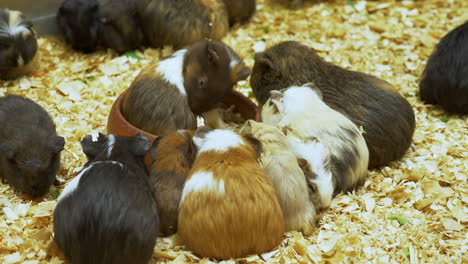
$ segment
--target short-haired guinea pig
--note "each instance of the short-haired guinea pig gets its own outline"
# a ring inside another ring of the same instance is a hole
[[[243,137],[230,130],[207,130],[206,127],[200,127],[192,138],[198,150],[197,156],[183,189],[179,210],[178,233],[183,243],[196,254],[203,257],[222,259],[244,257],[251,254],[260,254],[271,250],[280,244],[284,230],[284,218],[272,184],[265,173],[260,167],[257,160],[261,146],[259,141],[250,137]]]
[[[259,159],[260,166],[263,168],[275,187],[277,197],[282,209],[285,220],[285,225],[286,231],[290,231],[295,230],[300,231],[309,236],[315,228],[316,216],[316,212],[313,204],[309,198],[308,184],[304,174],[298,164],[297,158],[289,148],[288,141],[286,137],[279,128],[275,126],[250,120],[249,119],[239,132],[243,135],[250,135],[260,141],[262,146],[262,152]]]
[[[32,22],[26,20],[21,12],[7,9],[0,9],[0,79],[13,79],[29,73],[38,67],[38,49],[37,38]]]
[[[132,83],[123,101],[122,112],[125,118],[133,125],[145,131],[158,135],[164,135],[180,129],[193,129],[197,128],[196,116],[215,108],[223,99],[226,95],[230,94],[234,85],[240,80],[246,79],[250,74],[250,70],[236,53],[228,46],[218,41],[202,40],[174,53],[160,61],[150,65],[141,72]]]
[[[55,124],[47,112],[42,107],[31,100],[20,96],[10,94],[0,98],[0,178],[3,178],[17,190],[34,198],[45,195],[48,191],[50,186],[54,183],[60,163],[60,153],[64,148],[65,141],[63,137],[57,136]]]
[[[54,239],[68,261],[74,264],[100,264],[104,263],[123,264],[147,264],[153,254],[157,236],[159,232],[159,223],[157,202],[142,158],[150,151],[151,143],[142,133],[132,137],[116,136],[111,134],[106,136],[100,134],[96,140],[90,134],[82,140],[81,144],[88,161],[78,175],[67,184],[60,196],[54,212]]]
[[[420,84],[420,97],[423,102],[430,104],[436,104],[440,105],[448,112],[460,114],[468,114],[468,20],[466,22],[453,29],[442,38],[431,55],[424,70]]]
[[[179,206],[182,193],[183,186],[191,168],[196,156],[196,148],[192,140],[192,137],[195,131],[191,130],[180,130],[164,136],[156,138],[151,149],[151,154],[153,162],[150,173],[150,180],[154,187],[159,209],[160,223],[160,233],[164,236],[168,236],[177,232],[177,226]]]
[[[230,26],[232,26],[238,23],[243,24],[247,22],[254,14],[256,10],[256,0],[223,0],[229,17],[229,22]]]
[[[263,105],[270,96],[270,91],[282,89],[294,85],[300,85],[310,82],[315,83],[323,93],[324,102],[348,118],[359,127],[364,128],[364,135],[370,154],[369,167],[378,167],[386,165],[390,162],[401,158],[410,147],[415,126],[415,118],[413,110],[408,101],[391,85],[385,81],[364,73],[345,69],[326,61],[308,47],[296,41],[285,41],[277,44],[255,55],[255,61],[250,82],[254,93],[260,105]]]
[[[308,83],[301,87],[294,86],[278,91],[272,91],[272,96],[262,108],[262,118],[263,122],[280,126],[286,134],[290,146],[296,157],[306,160],[316,178],[311,180],[317,186],[323,207],[328,207],[334,194],[351,191],[363,184],[367,173],[369,154],[365,141],[358,127],[342,114],[329,107],[322,99],[321,91],[313,83]]]

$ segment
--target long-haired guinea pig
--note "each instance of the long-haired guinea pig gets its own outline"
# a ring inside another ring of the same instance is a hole
[[[33,29],[33,25],[30,21],[26,20],[21,12],[10,10],[0,9],[0,79],[13,79],[29,73],[37,67],[38,67],[38,46],[35,32]]]
[[[60,163],[60,153],[64,147],[65,141],[63,137],[57,136],[54,122],[46,111],[40,106],[31,100],[20,96],[12,95],[8,95],[0,98],[0,178],[3,178],[17,190],[34,198],[42,196],[48,192],[50,186],[54,183]]]
[[[274,126],[249,120],[242,128],[240,132],[243,135],[250,135],[259,140],[262,146],[262,151],[259,161],[261,166],[269,177],[275,187],[276,193],[284,215],[286,231],[296,230],[300,231],[309,236],[315,228],[316,212],[313,204],[309,199],[308,185],[304,174],[298,164],[296,157],[289,148],[287,139],[280,129]]]
[[[370,152],[369,167],[377,167],[385,165],[394,160],[401,158],[405,153],[411,144],[413,134],[415,127],[415,117],[412,107],[405,98],[400,95],[398,91],[385,81],[364,73],[347,70],[324,60],[307,46],[294,41],[286,41],[275,45],[260,53],[256,54],[250,82],[258,102],[263,105],[269,97],[271,90],[277,90],[294,85],[300,85],[310,82],[314,83],[322,90],[324,102],[347,117],[359,127],[364,129],[364,136]]]
[[[196,156],[196,148],[193,143],[192,138],[194,130],[181,130],[156,139],[151,149],[151,154],[153,161],[150,174],[150,179],[154,187],[159,209],[160,223],[160,233],[164,236],[168,236],[177,232],[178,211],[184,183],[188,175]]]
[[[223,0],[161,0],[155,1],[149,0],[145,0],[146,5],[142,7],[140,18],[143,31],[147,42],[150,46],[158,48],[164,45],[169,45],[177,49],[204,39],[208,39],[221,40],[229,30],[228,17],[226,9]]]
[[[111,134],[106,136],[100,134],[96,140],[90,134],[82,140],[81,144],[88,161],[78,175],[67,184],[59,198],[54,213],[54,239],[68,261],[74,264],[100,264],[104,263],[123,264],[133,263],[138,264],[147,264],[152,255],[159,229],[158,209],[156,199],[142,158],[150,151],[151,143],[142,133],[132,137],[116,136]]]
[[[240,80],[246,79],[250,75],[250,70],[230,47],[218,41],[202,40],[174,53],[170,56],[156,63],[151,64],[138,75],[131,85],[123,101],[122,113],[128,121],[138,128],[157,135],[164,135],[180,129],[195,129],[197,125],[195,116],[212,109],[227,95],[231,92],[234,85]]]
[[[258,164],[257,160],[261,146],[259,141],[250,137],[243,137],[229,130],[208,130],[204,127],[198,129],[193,140],[199,152],[184,186],[179,210],[178,233],[183,243],[197,255],[221,259],[236,258],[268,251],[279,245],[284,231],[284,218],[273,187],[268,177]]]
[[[420,83],[420,99],[426,103],[440,105],[449,112],[460,114],[468,114],[468,20],[466,22],[452,30],[441,39],[428,61]]]
[[[256,9],[256,0],[223,0],[228,14],[230,27],[237,23],[242,24],[246,23],[254,14]]]
[[[369,154],[365,141],[358,127],[342,114],[334,110],[322,101],[321,91],[312,82],[300,87],[292,87],[278,91],[272,91],[272,96],[262,108],[262,120],[269,124],[278,124],[286,134],[290,145],[297,158],[305,159],[316,176],[313,181],[316,185],[324,208],[329,205],[334,194],[353,190],[364,182],[367,173]]]

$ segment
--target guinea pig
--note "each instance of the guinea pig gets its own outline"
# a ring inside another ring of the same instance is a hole
[[[64,37],[65,41],[74,49],[87,53],[95,51],[99,43],[99,30],[100,26],[99,19],[99,2],[96,0],[65,0],[59,8],[57,15],[57,24]]]
[[[304,174],[298,164],[296,157],[289,148],[288,141],[286,137],[279,128],[268,124],[256,122],[252,120],[248,120],[240,132],[243,135],[249,135],[259,140],[262,146],[262,152],[259,159],[260,166],[262,167],[274,186],[278,200],[281,206],[285,222],[285,231],[299,230],[308,236],[313,232],[316,220],[316,212],[313,204],[309,199],[308,185]]]
[[[273,187],[268,177],[258,164],[257,159],[261,150],[261,145],[259,141],[250,137],[243,137],[230,130],[207,130],[206,127],[200,127],[192,139],[198,150],[197,157],[185,183],[179,208],[178,233],[183,243],[196,254],[203,257],[222,259],[244,257],[251,254],[260,254],[271,250],[280,244],[284,230],[284,218]]]
[[[364,139],[358,127],[342,114],[329,107],[322,99],[321,91],[312,83],[308,83],[301,87],[294,86],[278,91],[271,91],[272,96],[262,108],[262,121],[268,124],[276,124],[281,127],[286,134],[290,146],[296,157],[306,160],[316,177],[313,181],[317,186],[323,207],[329,207],[333,195],[342,192],[352,191],[364,183],[367,172],[369,157],[368,149]]]
[[[29,73],[38,67],[38,47],[35,30],[34,32],[32,22],[26,20],[21,12],[5,9],[0,9],[0,79],[13,79]]]
[[[430,104],[436,104],[440,105],[448,112],[459,114],[468,114],[468,20],[466,22],[452,30],[441,39],[428,61],[420,82],[420,97],[423,102]]]
[[[154,186],[155,194],[158,203],[160,220],[160,233],[164,236],[168,236],[177,232],[178,211],[184,183],[188,175],[196,156],[196,148],[193,143],[192,138],[195,131],[183,130],[178,131],[156,139],[151,149],[151,154],[153,162],[151,167],[150,178],[151,182]]]
[[[409,103],[395,88],[385,81],[364,73],[347,70],[324,60],[312,50],[306,46],[294,41],[285,41],[277,44],[255,55],[255,61],[250,81],[254,94],[260,105],[264,104],[270,96],[270,91],[282,89],[294,85],[301,85],[312,81],[321,89],[325,103],[348,118],[359,127],[363,127],[365,139],[370,153],[369,167],[373,168],[388,165],[391,161],[399,159],[403,156],[411,144],[415,126],[415,118],[413,110]]]
[[[243,24],[247,22],[254,14],[256,9],[256,1],[254,0],[224,0],[224,4],[225,4],[229,19],[229,23],[231,27],[232,26],[238,23]]]
[[[250,74],[250,70],[230,47],[218,41],[202,40],[174,53],[170,56],[150,65],[141,72],[132,83],[123,101],[122,112],[125,118],[135,126],[145,131],[158,135],[165,135],[180,129],[197,129],[196,116],[215,108],[222,99],[231,92],[234,85],[240,80],[246,79]]]
[[[150,150],[151,145],[148,139],[141,133],[133,137],[115,136],[111,134],[106,136],[99,134],[98,138],[93,140],[91,135],[86,136],[81,142],[83,150],[87,157],[88,161],[78,175],[69,182],[61,193],[54,211],[54,239],[67,260],[74,264],[100,264],[104,263],[123,264],[147,264],[153,254],[159,229],[158,206],[144,163],[143,158]]]
[[[226,8],[222,0],[180,0],[176,1],[172,0],[160,0],[156,1],[150,0],[143,0],[144,4],[140,13],[141,25],[148,45],[158,48],[167,45],[173,46],[176,50],[185,46],[196,42],[205,39],[221,40],[227,33],[229,29],[228,18]]]
[[[54,183],[60,163],[60,153],[64,148],[65,141],[63,137],[57,136],[55,124],[47,112],[40,106],[31,100],[20,96],[10,94],[0,98],[0,177],[8,182],[15,189],[34,198],[44,196],[48,191],[50,186]]]

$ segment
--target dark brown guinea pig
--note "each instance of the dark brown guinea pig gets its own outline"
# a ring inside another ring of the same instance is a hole
[[[224,0],[224,1],[229,18],[229,22],[230,26],[232,26],[237,23],[242,24],[246,23],[254,14],[256,9],[256,1],[254,0]]]
[[[271,90],[278,90],[294,85],[299,86],[305,83],[313,82],[321,89],[324,102],[333,109],[343,114],[358,126],[364,129],[364,135],[369,151],[369,168],[384,166],[390,162],[401,158],[405,153],[411,144],[415,125],[415,118],[413,110],[408,101],[390,84],[373,76],[363,73],[345,69],[326,61],[308,47],[298,42],[292,41],[285,41],[277,44],[260,53],[256,54],[250,82],[255,96],[262,106],[269,98]]]
[[[135,126],[143,130],[156,135],[165,135],[180,129],[193,129],[197,128],[196,116],[212,109],[228,94],[232,91],[233,86],[240,80],[246,79],[250,75],[250,70],[230,47],[218,41],[202,40],[174,53],[170,56],[156,63],[151,64],[138,75],[131,85],[123,101],[122,112],[125,118]]]
[[[226,9],[223,0],[160,0],[156,1],[152,0],[143,0],[142,9],[140,12],[141,25],[148,45],[156,48],[165,45],[170,45],[177,49],[206,38],[208,39],[221,40],[229,30],[228,17]]]
[[[48,192],[49,188],[55,181],[60,162],[60,153],[64,147],[64,138],[56,135],[55,125],[47,112],[40,106],[29,99],[14,95],[8,95],[0,99],[0,177],[6,180],[17,190],[34,198],[42,196]]]
[[[437,45],[433,53],[430,57],[424,70],[420,84],[420,99],[426,103],[441,105],[446,111],[461,114],[468,114],[468,21],[467,21],[451,31],[443,37]]]
[[[177,232],[177,226],[179,207],[183,187],[184,183],[196,156],[196,148],[191,140],[195,130],[180,130],[162,137],[158,137],[153,144],[151,150],[151,154],[153,161],[150,174],[150,179],[154,187],[159,210],[160,222],[160,233],[164,236],[168,236]]]
[[[38,47],[35,30],[34,32],[32,22],[26,20],[21,12],[6,9],[0,9],[0,79],[13,79],[29,73],[36,67],[38,67],[38,54],[37,56]]]

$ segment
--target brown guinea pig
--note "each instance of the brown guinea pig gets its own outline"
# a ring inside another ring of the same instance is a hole
[[[0,9],[0,79],[13,79],[29,73],[38,67],[38,47],[35,30],[34,32],[32,22],[26,20],[21,12],[6,9]]]
[[[228,17],[225,6],[222,0],[161,0],[157,1],[151,0],[143,0],[140,11],[140,21],[147,43],[153,47],[161,47],[164,45],[170,45],[177,49],[206,38],[208,39],[221,40],[229,30]]]
[[[232,26],[238,23],[243,24],[247,22],[254,14],[256,9],[256,1],[254,0],[224,0],[224,1],[229,18],[229,22],[230,26]]]
[[[269,177],[275,188],[277,197],[282,209],[285,220],[286,231],[298,230],[307,235],[311,234],[315,228],[316,214],[314,206],[309,198],[308,184],[304,174],[298,164],[297,159],[289,147],[288,140],[280,129],[272,125],[248,120],[241,130],[241,135],[250,135],[259,140],[262,145],[262,152],[259,161],[261,166]]]
[[[177,232],[178,211],[184,183],[189,173],[191,167],[195,159],[196,153],[196,148],[193,143],[192,138],[195,131],[191,130],[181,130],[162,137],[158,137],[153,144],[151,150],[151,154],[153,161],[150,174],[150,178],[155,190],[155,194],[159,209],[160,223],[160,233],[164,236],[168,236]]]
[[[364,129],[364,136],[370,153],[369,168],[387,165],[392,161],[400,159],[411,145],[413,133],[415,128],[415,118],[413,110],[408,101],[391,85],[385,81],[364,73],[348,70],[323,60],[319,55],[306,46],[294,41],[286,41],[277,44],[260,53],[256,54],[250,82],[258,102],[263,105],[270,96],[270,90],[279,90],[294,85],[300,85],[311,82],[315,83],[321,90],[324,102],[333,109],[343,114],[359,127]]]
[[[145,131],[158,135],[164,135],[180,129],[193,129],[197,128],[196,116],[212,109],[227,95],[231,92],[234,85],[240,80],[246,79],[250,75],[250,70],[230,47],[218,41],[202,40],[174,53],[170,56],[145,68],[132,83],[123,101],[122,113],[127,120],[135,126]]]
[[[259,141],[250,137],[243,137],[229,130],[213,130],[209,131],[204,127],[197,130],[193,140],[199,152],[184,186],[179,210],[178,233],[183,243],[198,256],[222,259],[244,257],[251,254],[260,254],[271,250],[280,244],[284,230],[284,218],[273,187],[268,177],[258,164],[257,160],[261,146]]]

